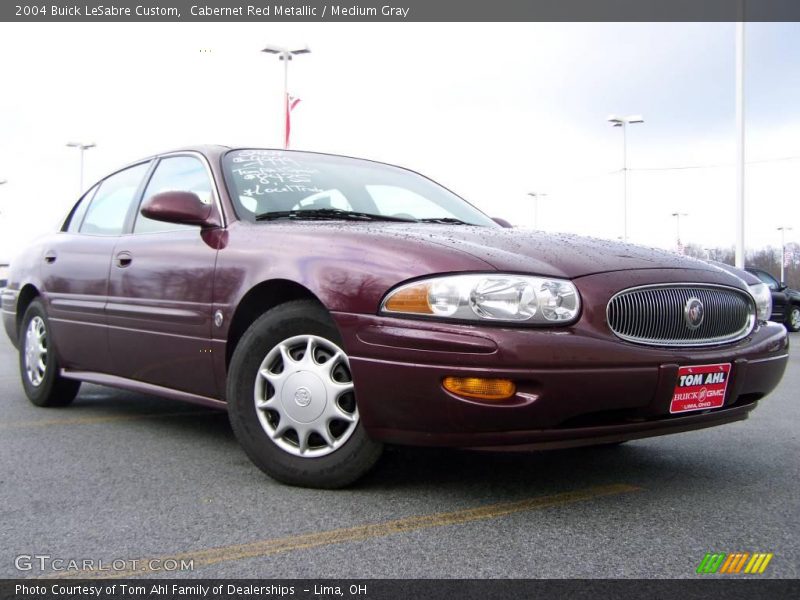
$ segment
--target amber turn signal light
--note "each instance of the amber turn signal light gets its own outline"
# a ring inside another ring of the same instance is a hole
[[[454,394],[465,397],[486,400],[501,400],[509,398],[515,394],[516,390],[516,386],[511,380],[503,379],[499,379],[450,377],[446,377],[443,381],[443,387],[447,390]]]
[[[392,312],[425,314],[434,314],[428,299],[428,285],[417,285],[399,290],[391,296],[385,304],[384,309]]]

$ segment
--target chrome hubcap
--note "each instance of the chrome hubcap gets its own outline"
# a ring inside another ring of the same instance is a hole
[[[796,329],[800,328],[800,308],[795,307],[791,309],[790,317],[790,321],[792,328],[796,330]]]
[[[39,386],[42,382],[45,375],[48,349],[47,344],[47,338],[45,325],[43,319],[38,316],[34,316],[31,320],[26,330],[24,346],[24,361],[26,374],[30,383],[34,386]]]
[[[277,446],[292,455],[304,457],[320,457],[331,453],[343,445],[355,430],[359,417],[355,403],[354,388],[347,355],[338,346],[323,338],[311,335],[301,335],[284,340],[269,352],[260,365],[255,384],[254,398],[257,415],[264,430]]]

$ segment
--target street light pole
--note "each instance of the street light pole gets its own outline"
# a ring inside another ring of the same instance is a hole
[[[677,244],[677,248],[680,249],[681,247],[680,220],[682,216],[684,217],[688,216],[688,213],[675,212],[670,215],[676,218],[676,226]]]
[[[744,95],[745,37],[744,14],[742,14],[742,20],[736,23],[736,82],[735,97],[736,119],[736,216],[735,247],[735,267],[742,269],[745,265],[745,158],[745,100]],[[744,5],[742,0],[741,9],[744,13]]]
[[[610,115],[607,119],[614,127],[621,127],[623,134],[623,215],[623,241],[627,242],[628,238],[628,177],[627,148],[627,126],[630,124],[645,123],[641,115],[631,115],[623,117],[618,117],[614,115]]]
[[[96,143],[91,143],[85,144],[81,142],[70,142],[66,144],[67,147],[71,147],[78,148],[80,152],[80,166],[79,193],[83,193],[84,169],[84,152],[91,148],[96,147]]]
[[[785,279],[785,257],[786,253],[785,244],[785,231],[792,231],[792,227],[781,226],[776,229],[781,232],[781,245],[780,268],[780,281],[783,286]]]
[[[290,108],[289,105],[288,80],[288,68],[289,62],[295,56],[301,54],[310,53],[310,48],[307,46],[297,49],[290,49],[282,46],[274,45],[267,45],[261,52],[274,54],[278,55],[279,60],[284,61],[284,75],[283,98],[283,117],[284,122],[288,117]],[[284,148],[288,148],[288,139],[285,138]]]
[[[539,198],[545,197],[549,194],[544,193],[530,192],[527,194],[532,197],[534,202],[534,229],[538,229],[538,202]]]

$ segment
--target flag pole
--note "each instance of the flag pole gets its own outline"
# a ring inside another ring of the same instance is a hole
[[[781,245],[780,268],[780,282],[783,286],[785,279],[785,269],[787,261],[786,259],[787,255],[786,253],[785,234],[786,230],[790,231],[793,229],[790,227],[782,226],[777,228],[781,233]]]
[[[284,61],[284,117],[285,133],[284,148],[288,150],[289,144],[289,107],[288,84],[288,66],[291,55],[287,52],[281,57]]]
[[[263,52],[277,55],[280,60],[284,61],[283,101],[284,139],[284,148],[288,150],[289,144],[289,113],[290,107],[288,89],[288,61],[292,60],[293,56],[301,54],[306,54],[310,52],[309,46],[293,49],[273,44],[269,44],[261,51]]]

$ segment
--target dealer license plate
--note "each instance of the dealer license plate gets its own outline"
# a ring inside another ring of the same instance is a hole
[[[731,368],[731,363],[721,364],[686,366],[679,368],[676,384],[670,406],[670,414],[718,408],[723,406]]]

